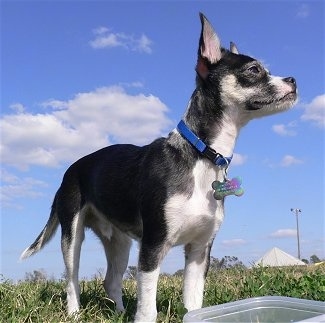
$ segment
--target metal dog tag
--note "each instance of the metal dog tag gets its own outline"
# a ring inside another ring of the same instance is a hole
[[[214,181],[212,184],[212,188],[215,190],[214,194],[214,198],[217,200],[222,200],[225,196],[232,195],[240,196],[244,194],[244,190],[241,186],[242,181],[240,177],[236,177],[230,180],[226,179],[222,182],[218,181]]]

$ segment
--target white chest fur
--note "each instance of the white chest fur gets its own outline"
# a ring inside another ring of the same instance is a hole
[[[223,203],[214,199],[211,185],[214,180],[218,179],[222,180],[222,172],[216,166],[212,165],[210,161],[204,160],[199,160],[196,164],[193,170],[194,184],[194,190],[190,197],[184,194],[175,194],[166,202],[165,207],[166,220],[168,228],[168,239],[171,245],[186,244],[192,242],[205,243],[209,241],[211,237],[219,228],[223,220]]]

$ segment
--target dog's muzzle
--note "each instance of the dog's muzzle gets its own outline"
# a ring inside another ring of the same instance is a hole
[[[297,97],[297,86],[296,81],[294,77],[286,77],[279,80],[277,84],[273,84],[275,91],[275,93],[269,95],[269,99],[261,98],[256,97],[251,99],[248,103],[246,109],[250,111],[254,111],[262,109],[269,106],[288,103],[288,105],[292,105],[296,101]],[[282,89],[279,90],[279,88],[283,88],[284,86],[286,89],[285,91]],[[282,96],[278,95],[282,92]],[[276,91],[281,92],[277,93]]]

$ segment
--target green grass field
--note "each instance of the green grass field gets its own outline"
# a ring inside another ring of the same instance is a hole
[[[26,281],[14,284],[2,277],[0,284],[0,322],[7,322],[85,322],[128,322],[132,320],[136,306],[136,282],[132,279],[124,280],[124,303],[126,307],[126,312],[118,315],[114,310],[114,304],[106,296],[100,279],[95,279],[91,281],[80,281],[82,309],[77,318],[68,317],[65,312],[65,281],[51,281],[38,283]],[[209,273],[206,284],[204,298],[204,307],[257,296],[275,295],[301,298],[321,301],[325,301],[325,265],[320,266],[277,268],[231,269],[215,270]],[[158,314],[158,322],[181,322],[186,311],[182,304],[182,276],[166,276],[162,275],[159,281],[157,298]]]

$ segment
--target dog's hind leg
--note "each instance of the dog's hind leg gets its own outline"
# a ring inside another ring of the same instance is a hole
[[[81,245],[84,238],[84,215],[81,210],[77,213],[75,213],[71,221],[65,221],[61,223],[62,229],[61,245],[62,249],[63,256],[66,268],[67,288],[67,306],[69,315],[78,312],[80,305],[80,289],[78,281],[79,264],[80,258]]]
[[[112,231],[112,235],[110,239],[105,238],[107,237],[99,236],[104,246],[106,256],[107,260],[107,271],[104,282],[104,287],[107,294],[109,298],[113,300],[116,304],[117,311],[124,311],[124,308],[122,298],[122,284],[123,276],[126,270],[128,264],[129,254],[130,249],[132,242],[131,238],[125,234],[115,227],[113,227]]]
[[[200,245],[202,244],[187,244],[185,247],[185,270],[184,277],[183,294],[184,304],[185,308],[189,311],[200,308],[202,307],[203,297],[204,284],[209,265],[210,253],[212,242],[211,243]]]

